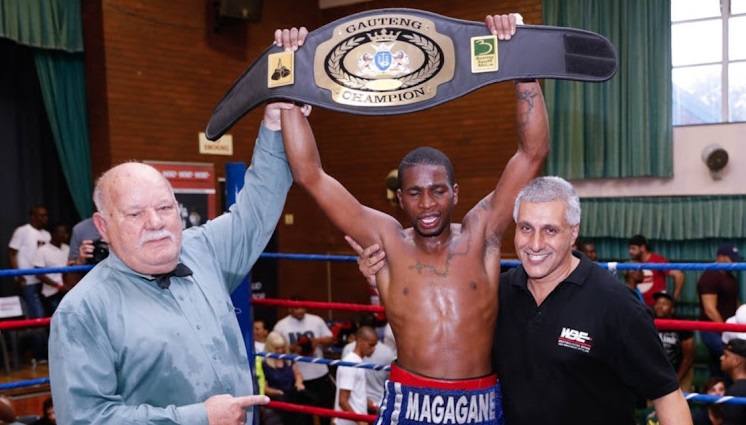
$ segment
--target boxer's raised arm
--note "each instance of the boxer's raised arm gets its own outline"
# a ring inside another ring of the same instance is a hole
[[[339,182],[324,171],[322,167],[316,142],[310,126],[298,107],[290,110],[282,110],[282,128],[284,145],[294,180],[310,194],[332,222],[341,230],[367,246],[374,243],[382,243],[381,230],[402,226],[392,217],[363,205]]]

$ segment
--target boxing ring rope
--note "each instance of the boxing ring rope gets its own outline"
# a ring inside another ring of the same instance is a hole
[[[716,270],[739,271],[746,270],[746,263],[663,263],[599,262],[598,265],[612,271],[635,270]],[[276,299],[252,299],[251,304],[281,307],[300,307],[348,311],[383,312],[384,308],[380,306],[356,304],[307,301],[296,301]],[[746,325],[736,324],[693,321],[656,319],[655,323],[658,328],[664,330],[686,330],[693,331],[700,330],[720,332],[726,331],[746,332]],[[330,417],[337,417],[354,420],[372,422],[376,419],[374,415],[362,415],[310,406],[299,405],[271,400],[267,407],[300,413]],[[355,363],[285,354],[261,353],[250,353],[255,356],[325,364],[333,366],[355,367],[374,370],[388,370],[390,365],[379,365],[367,363]],[[357,256],[304,254],[262,253],[259,258],[274,259],[285,259],[305,261],[332,261],[357,262]],[[0,277],[10,277],[52,273],[85,272],[91,269],[91,265],[27,269],[14,269],[0,270]],[[722,397],[693,393],[684,393],[688,401],[705,403],[746,405],[746,398],[726,396]],[[49,326],[50,318],[0,321],[0,331],[33,327]],[[46,384],[50,382],[49,378],[36,379],[0,384],[0,391],[5,390]],[[513,268],[521,263],[517,260],[502,260],[500,265]]]
[[[330,366],[340,366],[358,368],[382,371],[390,371],[390,365],[382,365],[370,363],[360,363],[348,362],[340,360],[333,360],[324,358],[320,358],[301,356],[293,354],[283,354],[273,353],[259,352],[254,354],[259,357],[308,362],[309,363],[324,364]]]
[[[322,408],[311,406],[294,404],[285,402],[275,401],[270,401],[267,407],[283,410],[311,415],[314,415],[347,419],[359,421],[365,421],[371,423],[375,422],[376,416],[374,415],[365,415],[352,413],[348,412]]]

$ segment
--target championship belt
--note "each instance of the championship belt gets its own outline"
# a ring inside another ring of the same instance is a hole
[[[281,100],[312,105],[336,111],[365,115],[391,115],[420,111],[460,97],[486,85],[508,80],[542,78],[600,82],[610,79],[617,70],[617,56],[614,46],[604,37],[592,32],[569,28],[524,25],[519,27],[509,41],[500,41],[490,33],[485,23],[455,19],[415,9],[391,8],[366,11],[337,20],[309,33],[303,45],[296,52],[286,52],[283,47],[273,45],[267,48],[232,86],[216,106],[206,129],[207,139],[216,140],[252,109],[270,100]]]

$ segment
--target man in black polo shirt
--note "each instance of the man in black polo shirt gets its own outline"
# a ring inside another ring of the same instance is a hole
[[[516,222],[515,248],[522,265],[505,273],[501,278],[494,355],[498,374],[504,390],[503,402],[507,423],[511,425],[542,425],[578,423],[634,425],[635,398],[642,397],[652,400],[661,425],[692,424],[691,415],[673,369],[664,352],[654,324],[651,310],[638,301],[633,292],[581,253],[570,249],[577,236],[580,219],[579,199],[569,182],[557,177],[539,177],[530,183],[518,194],[513,215]]]

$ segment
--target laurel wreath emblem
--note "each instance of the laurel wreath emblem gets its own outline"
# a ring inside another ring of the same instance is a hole
[[[403,83],[398,89],[402,89],[418,85],[428,80],[440,69],[442,61],[442,56],[436,45],[428,39],[413,33],[412,35],[403,35],[402,38],[408,39],[410,43],[420,47],[427,56],[426,64],[416,72],[395,79]],[[350,74],[342,67],[341,62],[346,53],[358,46],[365,40],[364,36],[350,39],[336,47],[329,56],[327,63],[327,71],[331,77],[343,86],[353,89],[362,89],[367,90],[366,85],[369,80],[355,76]]]

